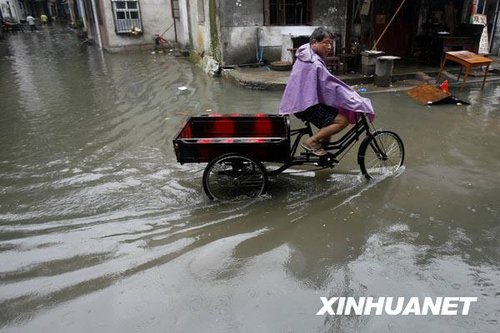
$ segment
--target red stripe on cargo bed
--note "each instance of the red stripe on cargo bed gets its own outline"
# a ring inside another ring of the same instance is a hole
[[[273,132],[273,124],[271,118],[267,117],[260,117],[255,120],[254,128],[254,132],[256,136],[261,136],[265,137],[266,136],[270,136]]]
[[[212,132],[215,136],[226,137],[233,137],[235,132],[235,125],[233,120],[229,117],[224,117],[214,121]]]

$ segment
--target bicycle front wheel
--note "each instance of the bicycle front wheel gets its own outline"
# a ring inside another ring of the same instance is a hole
[[[404,145],[399,135],[391,131],[379,131],[374,133],[374,135],[364,140],[361,145],[358,152],[358,161],[362,173],[368,180],[380,176],[393,174],[403,165],[404,157]]]
[[[265,193],[268,183],[268,179],[266,170],[260,162],[248,157],[236,154],[225,154],[211,161],[205,169],[203,176],[203,183],[204,191],[211,200],[227,201],[237,198],[252,198]]]

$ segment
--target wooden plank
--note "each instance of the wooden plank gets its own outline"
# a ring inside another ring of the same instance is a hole
[[[451,96],[451,94],[443,91],[437,88],[430,84],[421,84],[407,91],[407,94],[414,100],[422,105],[426,105],[433,104]]]

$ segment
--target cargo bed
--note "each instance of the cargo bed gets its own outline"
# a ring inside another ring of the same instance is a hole
[[[289,120],[287,116],[263,114],[247,115],[234,114],[228,115],[211,114],[190,117],[184,125],[173,141],[176,156],[179,163],[199,163],[208,162],[224,154],[235,153],[253,158],[262,162],[277,162],[284,163],[290,159],[290,139]]]

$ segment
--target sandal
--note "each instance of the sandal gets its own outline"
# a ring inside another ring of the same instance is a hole
[[[302,143],[301,146],[303,148],[307,151],[305,152],[311,153],[317,156],[325,156],[327,153],[327,151],[320,146],[319,146],[315,148],[309,147]]]

